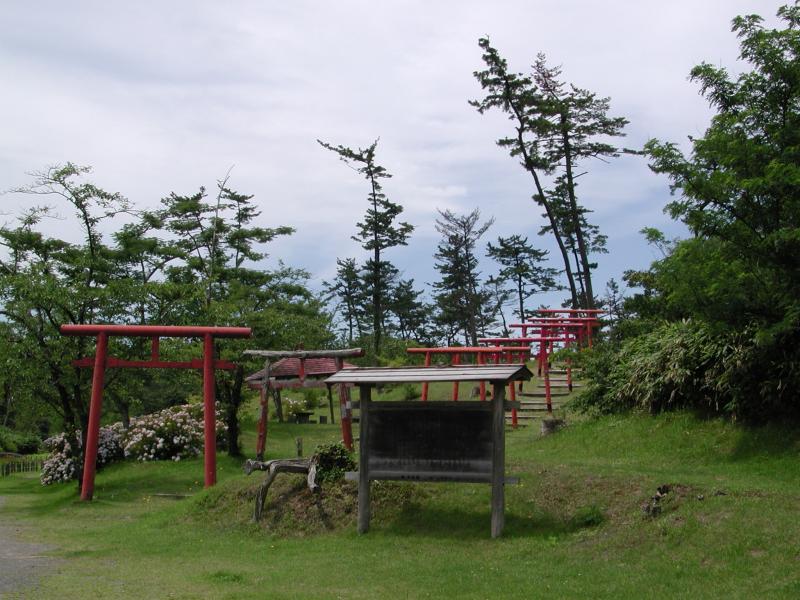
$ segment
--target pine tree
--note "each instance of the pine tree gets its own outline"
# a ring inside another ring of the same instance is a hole
[[[624,118],[608,117],[609,100],[574,86],[568,86],[560,79],[561,69],[547,67],[544,55],[539,54],[530,75],[509,72],[507,63],[491,45],[487,38],[480,38],[479,43],[487,69],[473,73],[487,94],[483,99],[469,102],[481,113],[495,108],[507,113],[514,126],[514,135],[498,139],[498,145],[508,148],[511,156],[520,158],[522,166],[533,177],[535,192],[532,199],[544,209],[548,222],[547,231],[552,233],[561,254],[574,308],[592,308],[595,302],[591,279],[590,249],[582,221],[583,209],[578,202],[575,191],[578,165],[584,159],[618,156],[618,148],[598,139],[623,135],[622,130],[627,123]],[[553,187],[559,187],[559,178],[563,178],[564,204],[567,213],[560,214],[552,199]],[[573,267],[565,227],[569,222],[574,242],[574,254],[578,259],[579,268]],[[558,173],[555,184],[548,189],[546,178]]]
[[[542,265],[547,255],[547,251],[539,250],[530,245],[526,236],[513,235],[507,238],[498,237],[497,246],[487,243],[487,255],[492,258],[501,265],[499,276],[501,280],[513,282],[518,301],[516,312],[519,319],[523,320],[527,317],[524,305],[525,300],[536,293],[550,290],[557,287],[555,277],[559,274],[556,269],[546,267]]]
[[[375,356],[380,353],[387,298],[390,288],[390,276],[394,267],[383,258],[384,251],[395,246],[407,244],[408,238],[413,230],[413,226],[405,222],[394,223],[403,210],[402,206],[390,201],[383,192],[381,180],[392,177],[385,168],[376,163],[375,156],[378,139],[366,148],[354,150],[341,145],[336,146],[317,140],[321,146],[337,154],[343,162],[352,167],[368,181],[370,188],[367,198],[369,206],[362,221],[357,223],[358,233],[353,239],[361,243],[363,248],[372,254],[365,264],[363,278],[371,297],[372,331]]]
[[[476,209],[466,215],[458,215],[449,210],[439,211],[440,218],[436,220],[436,230],[443,236],[437,247],[435,268],[441,275],[441,279],[433,285],[438,311],[438,320],[449,338],[455,331],[462,333],[466,344],[477,345],[478,332],[485,330],[493,321],[491,294],[481,286],[476,249],[478,241],[493,223],[493,218],[479,225],[480,211]]]

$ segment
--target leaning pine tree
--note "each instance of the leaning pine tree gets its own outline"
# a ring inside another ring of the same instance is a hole
[[[622,130],[627,123],[625,118],[608,116],[609,98],[597,98],[594,93],[562,82],[560,68],[548,67],[543,54],[539,54],[530,75],[510,72],[507,63],[485,37],[478,43],[483,51],[482,57],[487,69],[473,73],[486,94],[484,98],[469,102],[481,113],[496,108],[506,113],[513,124],[513,134],[499,139],[497,144],[509,149],[510,156],[519,157],[522,167],[532,176],[534,184],[534,201],[544,209],[548,224],[547,231],[552,233],[562,258],[574,308],[593,308],[595,303],[591,278],[592,264],[589,258],[591,248],[583,223],[585,210],[579,203],[575,191],[578,165],[587,158],[616,157],[620,150],[602,140],[623,135]],[[552,201],[548,181],[553,176],[564,183],[564,205],[567,209],[566,215],[561,215]],[[571,229],[579,264],[578,270],[571,263],[568,236],[565,225]]]

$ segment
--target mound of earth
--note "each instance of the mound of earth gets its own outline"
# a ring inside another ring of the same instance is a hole
[[[308,489],[305,475],[279,474],[270,488],[266,500],[264,513],[260,522],[254,523],[253,518],[257,491],[266,474],[255,473],[251,476],[226,481],[206,491],[196,499],[192,512],[192,517],[206,522],[216,522],[225,527],[235,527],[258,530],[282,537],[304,537],[349,528],[355,530],[357,511],[357,483],[342,481],[325,483],[318,492],[312,492]],[[417,486],[395,482],[373,482],[371,498],[372,511],[374,516],[373,523],[390,517],[418,504],[426,493]]]

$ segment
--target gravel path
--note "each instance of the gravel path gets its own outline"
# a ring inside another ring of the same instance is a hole
[[[9,520],[3,510],[4,498],[0,496],[0,598],[6,598],[9,594],[16,592],[20,593],[20,597],[24,597],[21,593],[24,589],[35,586],[40,576],[48,571],[57,561],[53,558],[43,554],[53,548],[44,544],[23,542],[19,538],[19,533],[24,528]]]

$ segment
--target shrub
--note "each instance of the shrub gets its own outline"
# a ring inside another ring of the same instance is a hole
[[[17,432],[6,427],[0,426],[0,452],[8,452],[24,454],[34,454],[40,450],[42,442],[37,434],[26,432]]]
[[[587,411],[604,413],[639,408],[653,413],[676,408],[692,408],[754,421],[786,415],[796,416],[800,412],[794,393],[800,383],[800,334],[797,329],[785,328],[779,333],[768,336],[754,326],[738,333],[715,331],[702,322],[685,320],[662,325],[651,332],[625,341],[619,347],[599,346],[587,356],[586,372],[590,382],[574,402],[576,406]]]
[[[77,431],[71,437],[63,432],[44,441],[44,445],[51,453],[44,462],[40,479],[42,485],[48,485],[59,482],[65,482],[76,478],[79,471],[79,467],[81,440],[81,432]],[[97,468],[99,469],[123,457],[122,439],[120,434],[121,424],[116,424],[113,426],[100,428],[98,443]],[[77,444],[77,448],[73,448],[70,438]]]
[[[343,479],[346,471],[352,471],[356,469],[356,464],[351,453],[345,447],[341,442],[319,445],[315,451],[315,455],[317,462],[317,481],[321,483],[326,482],[334,482]]]
[[[160,412],[133,419],[129,429],[125,430],[120,422],[100,429],[98,445],[97,469],[125,457],[142,461],[161,460],[178,460],[196,456],[202,452],[204,442],[202,405],[191,404],[168,408]],[[50,454],[44,463],[41,478],[43,485],[75,479],[79,471],[81,440],[80,431],[72,436],[62,433],[47,439],[44,443]],[[219,449],[226,444],[227,429],[218,410],[216,417],[216,444]],[[70,439],[74,440],[78,447],[73,449],[73,444]]]
[[[164,460],[179,460],[196,456],[202,452],[204,442],[202,404],[187,404],[168,408],[159,412],[133,419],[129,429],[123,433],[123,444],[125,457],[141,461]],[[218,448],[223,447],[226,441],[227,429],[218,410],[216,416],[216,444]]]

